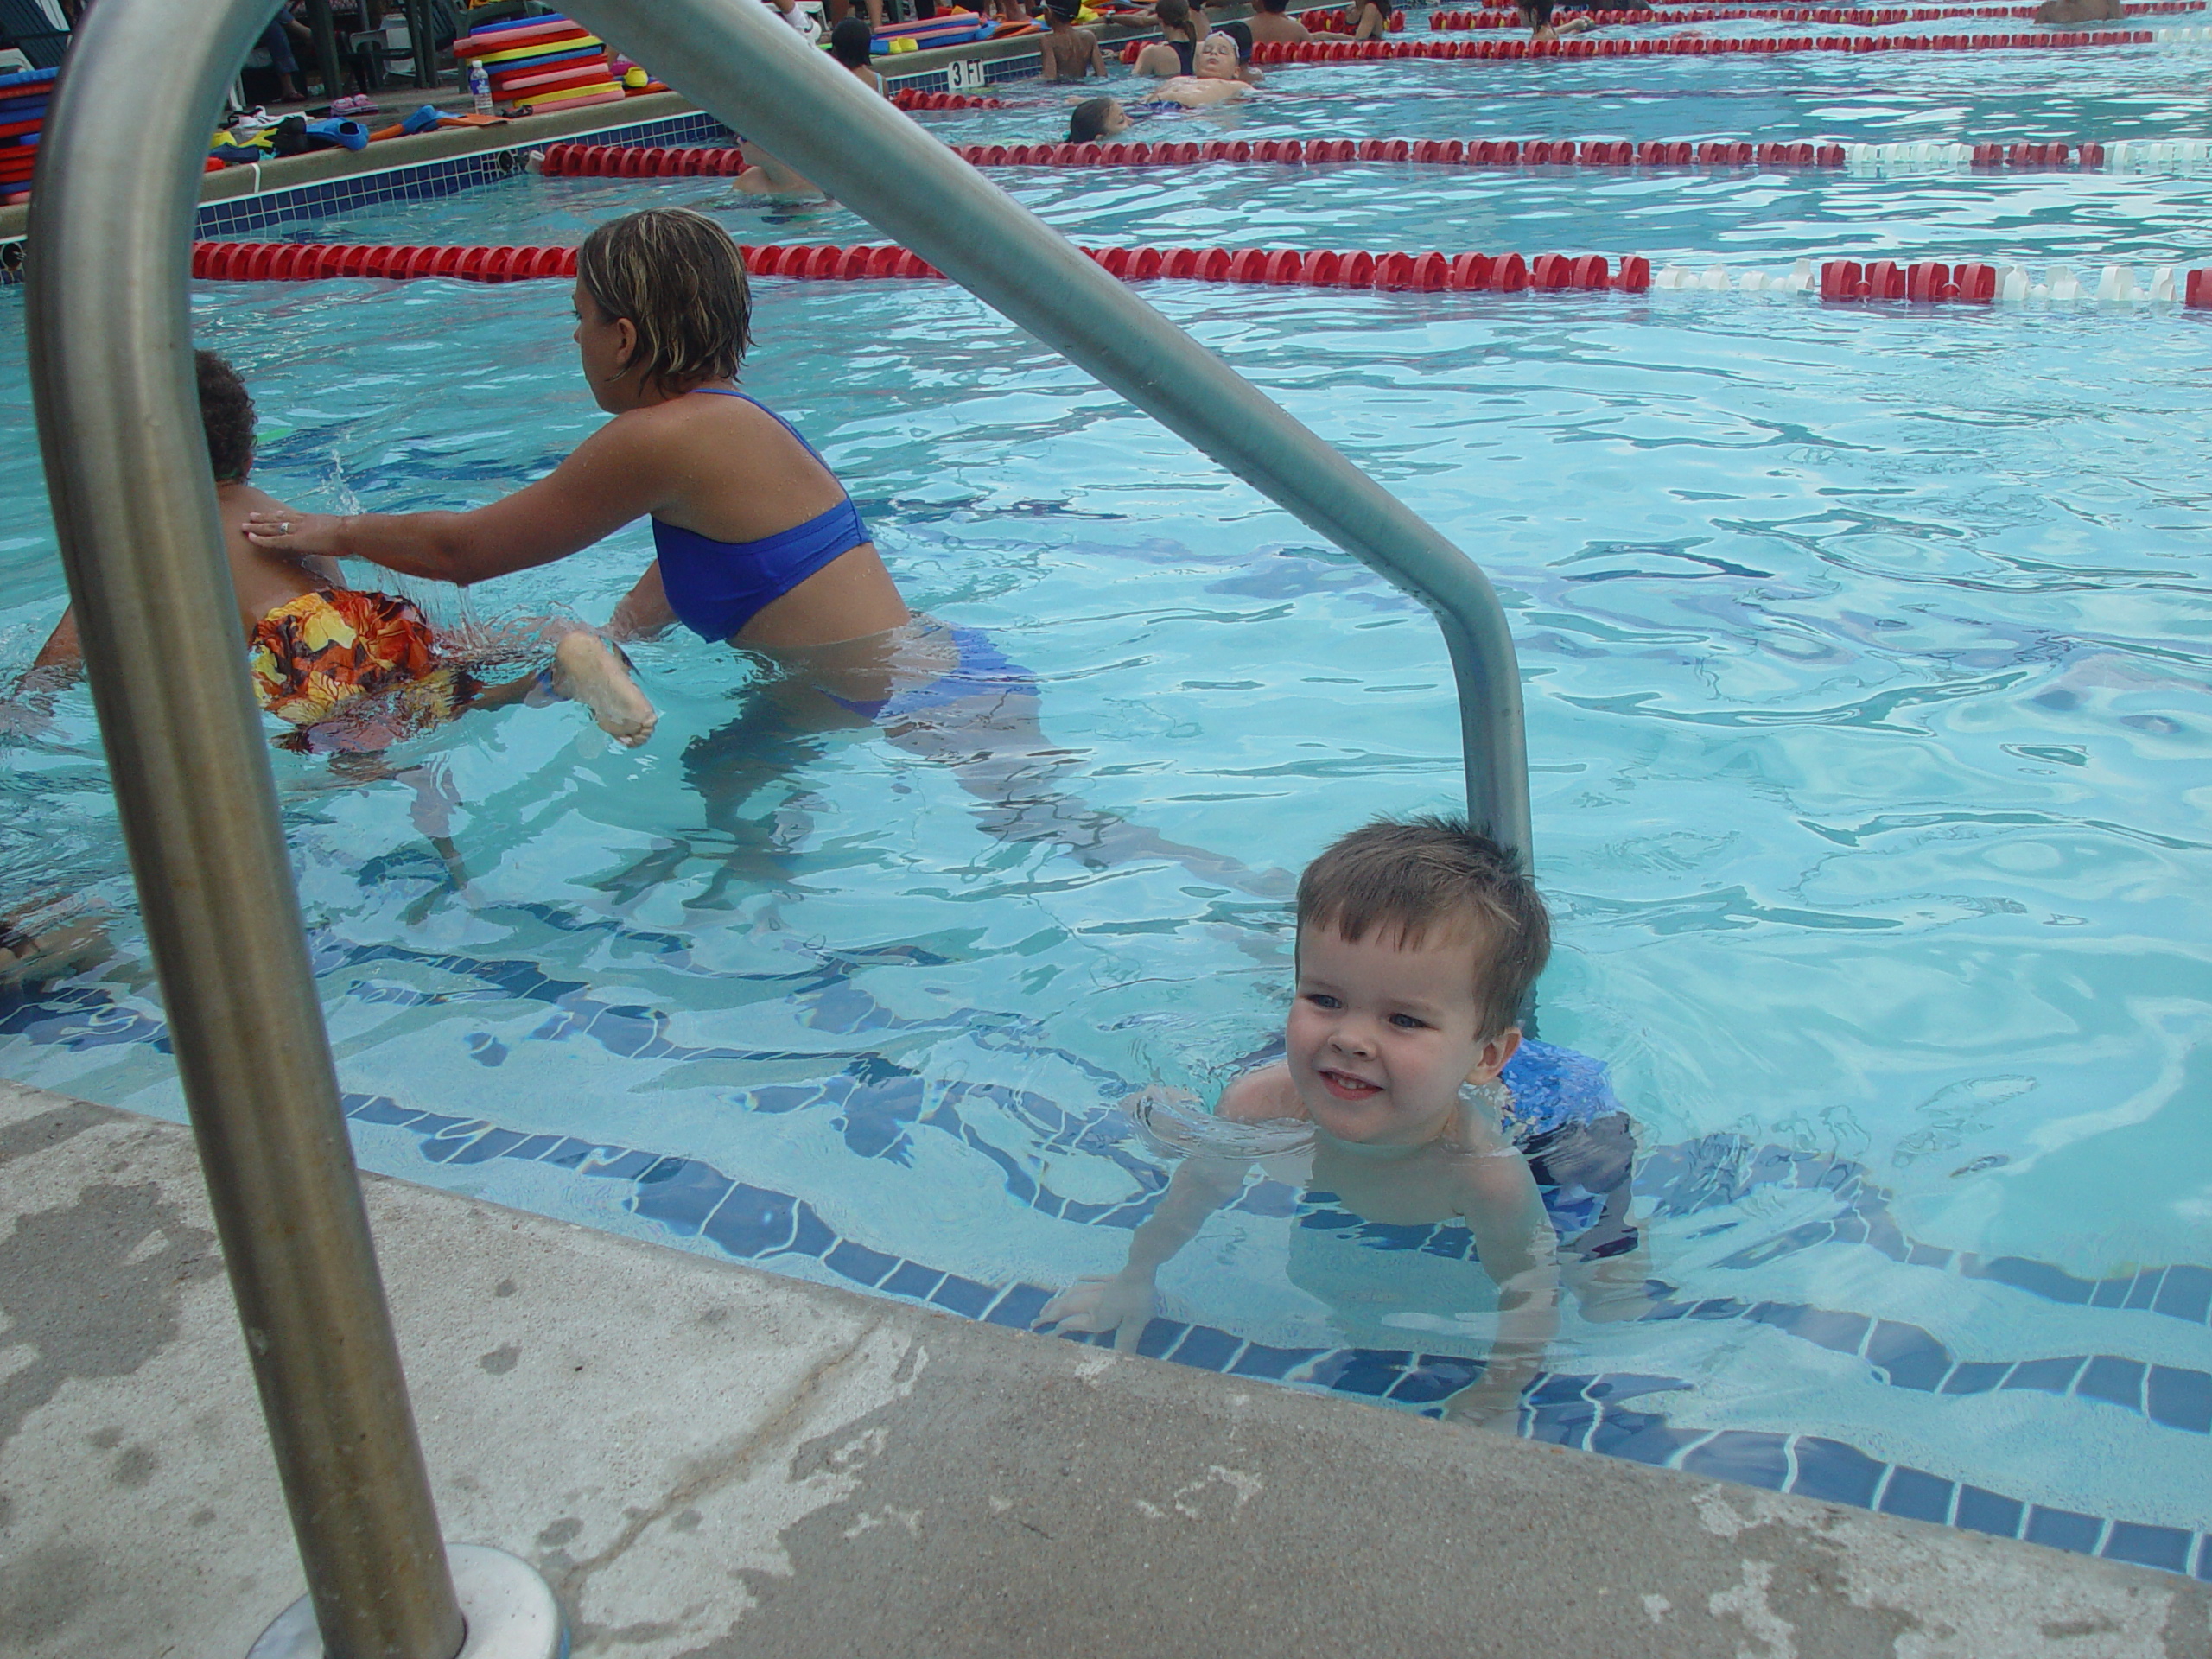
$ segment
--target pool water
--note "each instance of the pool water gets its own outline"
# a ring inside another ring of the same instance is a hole
[[[2173,310],[1827,308],[1794,296],[1361,294],[1154,283],[1141,291],[1478,558],[1508,605],[1527,683],[1538,861],[1560,933],[1526,1087],[1616,1096],[1637,1119],[1658,1307],[1644,1320],[1566,1325],[1520,1427],[1539,1437],[2212,1574],[2212,1255],[2208,632],[2202,318]],[[1281,1028],[1288,923],[1267,880],[1372,815],[1451,808],[1460,789],[1449,671],[1427,613],[950,285],[760,282],[747,388],[796,420],[848,481],[911,600],[1036,671],[1060,791],[1179,843],[1231,854],[1260,880],[1153,856],[1094,868],[1055,842],[997,838],[956,769],[862,732],[738,774],[727,762],[754,665],[677,639],[636,652],[663,723],[642,751],[613,748],[568,708],[481,713],[394,750],[385,776],[274,757],[334,1046],[369,1165],[504,1202],[1017,1325],[1077,1275],[1114,1271],[1173,1162],[1117,1105],[1154,1080],[1211,1091]],[[1780,265],[1801,253],[2183,260],[2201,243],[2203,178],[1438,171],[1370,165],[995,175],[1017,198],[1085,241],[1627,252]],[[2148,47],[2049,55],[1287,68],[1239,130],[1306,136],[2091,139],[2201,133],[2200,55]],[[246,372],[264,423],[258,483],[300,506],[400,510],[478,504],[542,474],[601,420],[575,368],[563,284],[199,284],[196,326]],[[1165,1270],[1148,1352],[1433,1409],[1482,1353],[1485,1287],[1459,1230],[1374,1229],[1264,1174]],[[50,730],[1,737],[0,892],[103,926],[79,972],[0,999],[0,1071],[101,1101],[181,1112],[86,697],[72,693]],[[848,213],[762,209],[719,182],[521,179],[300,228],[314,240],[554,242],[648,200],[702,207],[746,241],[871,239]],[[0,297],[0,674],[25,664],[62,604],[29,415],[18,296]],[[442,621],[611,607],[651,557],[641,529],[460,599],[409,587]],[[931,120],[954,141],[1039,139],[1067,100],[1033,88],[1011,109]],[[1319,1234],[1368,1265],[1370,1306],[1331,1305],[1289,1271]]]

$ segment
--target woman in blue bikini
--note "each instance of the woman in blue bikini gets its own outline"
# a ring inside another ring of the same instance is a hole
[[[467,584],[551,563],[585,549],[641,516],[651,517],[657,555],[604,630],[615,641],[651,637],[675,626],[767,658],[781,672],[748,695],[747,712],[732,726],[693,742],[684,760],[715,829],[743,836],[735,811],[760,784],[803,765],[836,732],[879,724],[904,748],[955,764],[964,786],[988,803],[985,827],[1005,841],[1056,842],[1096,868],[1142,856],[1167,856],[1201,874],[1247,887],[1252,876],[1233,860],[1173,842],[1042,785],[1072,758],[1046,747],[1038,728],[1036,682],[979,633],[910,613],[844,488],[798,430],[733,384],[749,338],[750,296],[741,253],[720,225],[686,209],[648,209],[597,227],[579,249],[575,334],[586,379],[610,420],[545,478],[474,512],[332,517],[286,511],[253,513],[245,528],[254,541],[291,556],[360,558],[413,576]]]

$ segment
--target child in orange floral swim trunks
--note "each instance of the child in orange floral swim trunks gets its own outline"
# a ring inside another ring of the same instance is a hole
[[[283,513],[283,506],[246,481],[254,459],[254,409],[242,378],[219,354],[202,350],[195,354],[201,414],[216,482],[234,589],[247,639],[253,688],[263,707],[300,729],[285,746],[316,749],[372,747],[451,718],[467,707],[513,703],[542,688],[586,702],[600,726],[627,746],[644,742],[657,715],[614,649],[590,630],[571,624],[556,639],[550,671],[494,688],[451,659],[418,607],[404,598],[347,588],[334,560],[289,556],[254,543],[237,528],[252,511]],[[26,689],[47,689],[73,675],[81,662],[73,610],[66,613],[24,677]],[[315,728],[355,713],[365,716],[362,732],[321,735]],[[538,624],[542,641],[562,625]]]

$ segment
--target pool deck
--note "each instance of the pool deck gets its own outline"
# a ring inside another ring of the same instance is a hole
[[[575,1653],[652,1659],[1288,1654],[1589,1656],[2118,1659],[2212,1652],[2212,1586],[1978,1535],[1758,1491],[932,1314],[371,1176],[365,1188],[448,1537],[501,1546],[541,1568],[575,1620]],[[0,1642],[27,1659],[238,1656],[302,1586],[188,1132],[175,1125],[0,1082]]]

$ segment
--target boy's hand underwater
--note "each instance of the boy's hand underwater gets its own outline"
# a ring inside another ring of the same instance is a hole
[[[1113,1332],[1116,1351],[1133,1352],[1155,1309],[1155,1294],[1150,1275],[1125,1274],[1084,1278],[1056,1296],[1042,1309],[1035,1324],[1040,1328],[1058,1323],[1057,1335]]]

